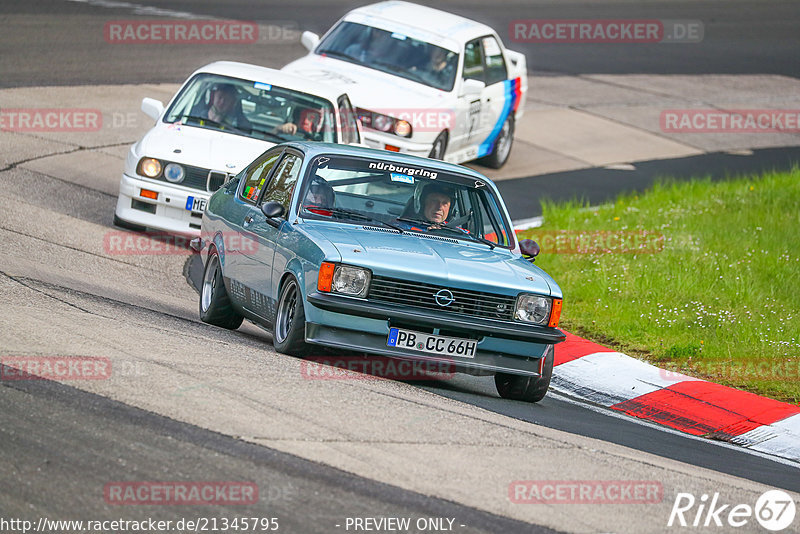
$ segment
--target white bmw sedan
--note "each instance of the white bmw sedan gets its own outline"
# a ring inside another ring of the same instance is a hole
[[[152,129],[139,141],[131,146],[126,158],[114,220],[116,226],[141,231],[147,228],[190,235],[199,235],[202,215],[211,194],[265,150],[275,144],[293,140],[307,140],[361,145],[360,127],[347,94],[317,81],[311,81],[289,73],[243,63],[215,62],[199,69],[190,76],[166,107],[161,102],[148,98],[142,100],[142,111],[156,121]]]

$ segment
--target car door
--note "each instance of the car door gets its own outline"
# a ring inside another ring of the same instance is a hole
[[[231,297],[240,305],[246,307],[248,299],[247,285],[248,281],[246,277],[248,257],[244,253],[255,246],[246,229],[253,217],[253,210],[266,185],[271,172],[283,151],[281,147],[280,149],[267,151],[246,169],[238,187],[234,201],[230,204],[231,208],[226,214],[227,224],[229,231],[223,238],[223,243],[225,250],[225,259],[224,272],[230,280]]]
[[[282,274],[290,255],[286,253],[285,247],[279,247],[280,253],[276,254],[276,248],[288,215],[292,196],[302,165],[302,153],[292,149],[286,149],[271,175],[257,205],[253,206],[250,213],[251,222],[247,223],[243,230],[243,236],[249,245],[242,253],[243,267],[242,272],[247,281],[248,291],[248,302],[245,308],[271,322],[273,319],[277,296],[272,287],[278,284],[274,277]],[[286,215],[280,218],[268,219],[261,211],[261,206],[268,202],[278,202],[284,206]]]
[[[483,51],[479,38],[466,43],[464,48],[461,71],[461,79],[457,82],[458,94],[455,109],[455,127],[449,142],[448,152],[460,150],[473,145],[477,145],[482,137],[481,114],[483,107],[483,94],[464,94],[464,81],[469,80],[476,80],[485,83],[485,78],[483,56]]]
[[[515,102],[516,94],[510,94],[507,80],[508,76],[505,59],[500,44],[494,36],[488,35],[479,39],[482,51],[485,87],[481,96],[482,108],[481,115],[480,140],[477,157],[483,157],[491,152],[504,122],[513,108]]]

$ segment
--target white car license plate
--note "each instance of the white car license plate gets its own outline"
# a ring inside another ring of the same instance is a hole
[[[186,204],[185,209],[194,212],[204,212],[206,208],[207,200],[202,198],[197,198],[192,196],[188,196]]]
[[[411,349],[433,354],[451,356],[470,358],[474,358],[477,346],[477,340],[449,337],[418,332],[391,327],[387,342],[387,346],[407,349]]]

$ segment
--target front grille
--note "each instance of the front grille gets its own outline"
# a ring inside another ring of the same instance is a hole
[[[223,185],[228,179],[231,176],[221,171],[211,171],[208,169],[186,165],[183,165],[186,174],[183,181],[175,185],[184,186],[202,191],[213,192]],[[157,180],[167,183],[171,183],[166,180],[162,174]]]
[[[472,317],[505,320],[513,320],[516,297],[446,287],[379,276],[373,276],[368,296],[369,301],[375,302],[399,305],[448,313],[459,314]],[[448,289],[452,294],[455,300],[448,306],[442,306],[437,303],[434,295],[442,289]]]

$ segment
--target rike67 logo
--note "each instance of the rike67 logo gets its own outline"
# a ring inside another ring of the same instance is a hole
[[[782,531],[792,526],[796,513],[796,506],[792,497],[787,493],[781,490],[770,490],[760,495],[753,506],[746,504],[733,504],[720,502],[720,494],[716,491],[710,499],[708,494],[703,494],[698,500],[692,493],[678,493],[667,523],[668,527],[676,526],[687,527],[724,527],[725,529],[742,527],[749,524],[754,517],[761,527],[774,532]]]

